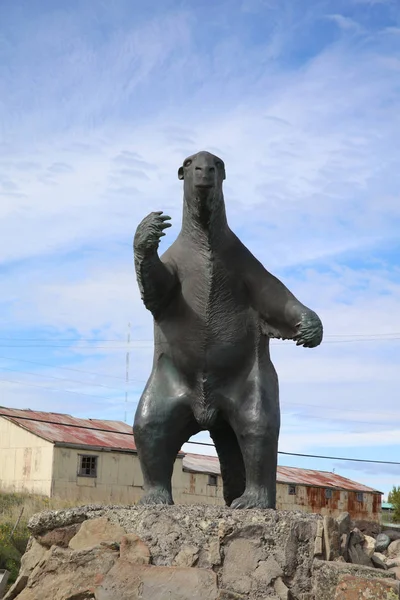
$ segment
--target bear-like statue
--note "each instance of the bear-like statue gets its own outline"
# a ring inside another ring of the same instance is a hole
[[[143,504],[173,504],[171,480],[175,458],[182,446],[192,436],[203,430],[209,430],[219,456],[225,503],[233,508],[275,508],[277,457],[280,415],[277,375],[270,358],[269,338],[293,339],[299,345],[311,348],[321,344],[323,329],[319,317],[300,302],[280,281],[267,271],[230,229],[227,222],[222,185],[225,178],[224,162],[212,154],[203,151],[187,158],[177,174],[184,183],[183,219],[181,230],[176,240],[162,256],[158,256],[159,243],[170,218],[161,212],[150,213],[138,226],[134,239],[134,256],[137,279],[143,303],[154,317],[154,359],[152,371],[137,408],[133,430],[144,481]]]

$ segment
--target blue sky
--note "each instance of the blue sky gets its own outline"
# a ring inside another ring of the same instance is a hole
[[[134,409],[152,365],[152,319],[141,303],[133,271],[132,238],[138,222],[152,209],[170,213],[173,225],[161,244],[164,250],[179,232],[183,189],[175,174],[184,157],[203,148],[219,154],[226,162],[225,194],[229,224],[261,261],[305,303],[318,311],[325,325],[325,343],[311,352],[286,342],[272,342],[272,356],[280,378],[282,415],[281,451],[398,461],[400,457],[399,361],[400,357],[400,174],[400,7],[397,0],[223,0],[190,2],[186,0],[93,2],[76,0],[66,3],[6,1],[0,5],[0,315],[0,404],[8,406],[65,412],[80,416],[133,421]],[[400,480],[400,467],[280,456],[281,464],[334,471],[386,492]],[[125,405],[125,342],[129,321],[131,326],[129,395]]]

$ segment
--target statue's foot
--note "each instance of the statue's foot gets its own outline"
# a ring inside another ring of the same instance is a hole
[[[155,505],[159,504],[168,505],[174,505],[171,493],[167,489],[163,488],[152,488],[147,490],[143,497],[139,500],[138,504],[143,505]]]
[[[230,507],[234,509],[249,509],[253,508],[264,509],[275,509],[275,505],[274,505],[269,501],[268,494],[264,489],[259,491],[245,491],[243,495],[236,499],[232,501]]]

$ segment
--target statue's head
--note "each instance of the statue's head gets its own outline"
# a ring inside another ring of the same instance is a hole
[[[178,178],[184,181],[184,194],[187,199],[198,198],[196,199],[207,201],[213,198],[222,197],[222,184],[225,177],[225,169],[224,162],[216,156],[206,151],[201,151],[185,159],[182,166],[178,169]]]

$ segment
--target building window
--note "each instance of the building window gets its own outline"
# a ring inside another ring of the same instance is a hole
[[[363,492],[357,492],[356,497],[356,498],[358,502],[362,502],[364,501]]]
[[[288,494],[291,495],[296,495],[296,486],[294,485],[289,485],[288,488]]]
[[[325,489],[325,498],[328,500],[332,498],[332,490],[330,489]]]
[[[97,470],[98,458],[97,456],[83,455],[79,455],[79,459],[78,476],[85,477],[97,477]]]
[[[213,486],[217,486],[217,483],[218,479],[217,475],[211,475],[211,473],[208,477],[208,485]]]

